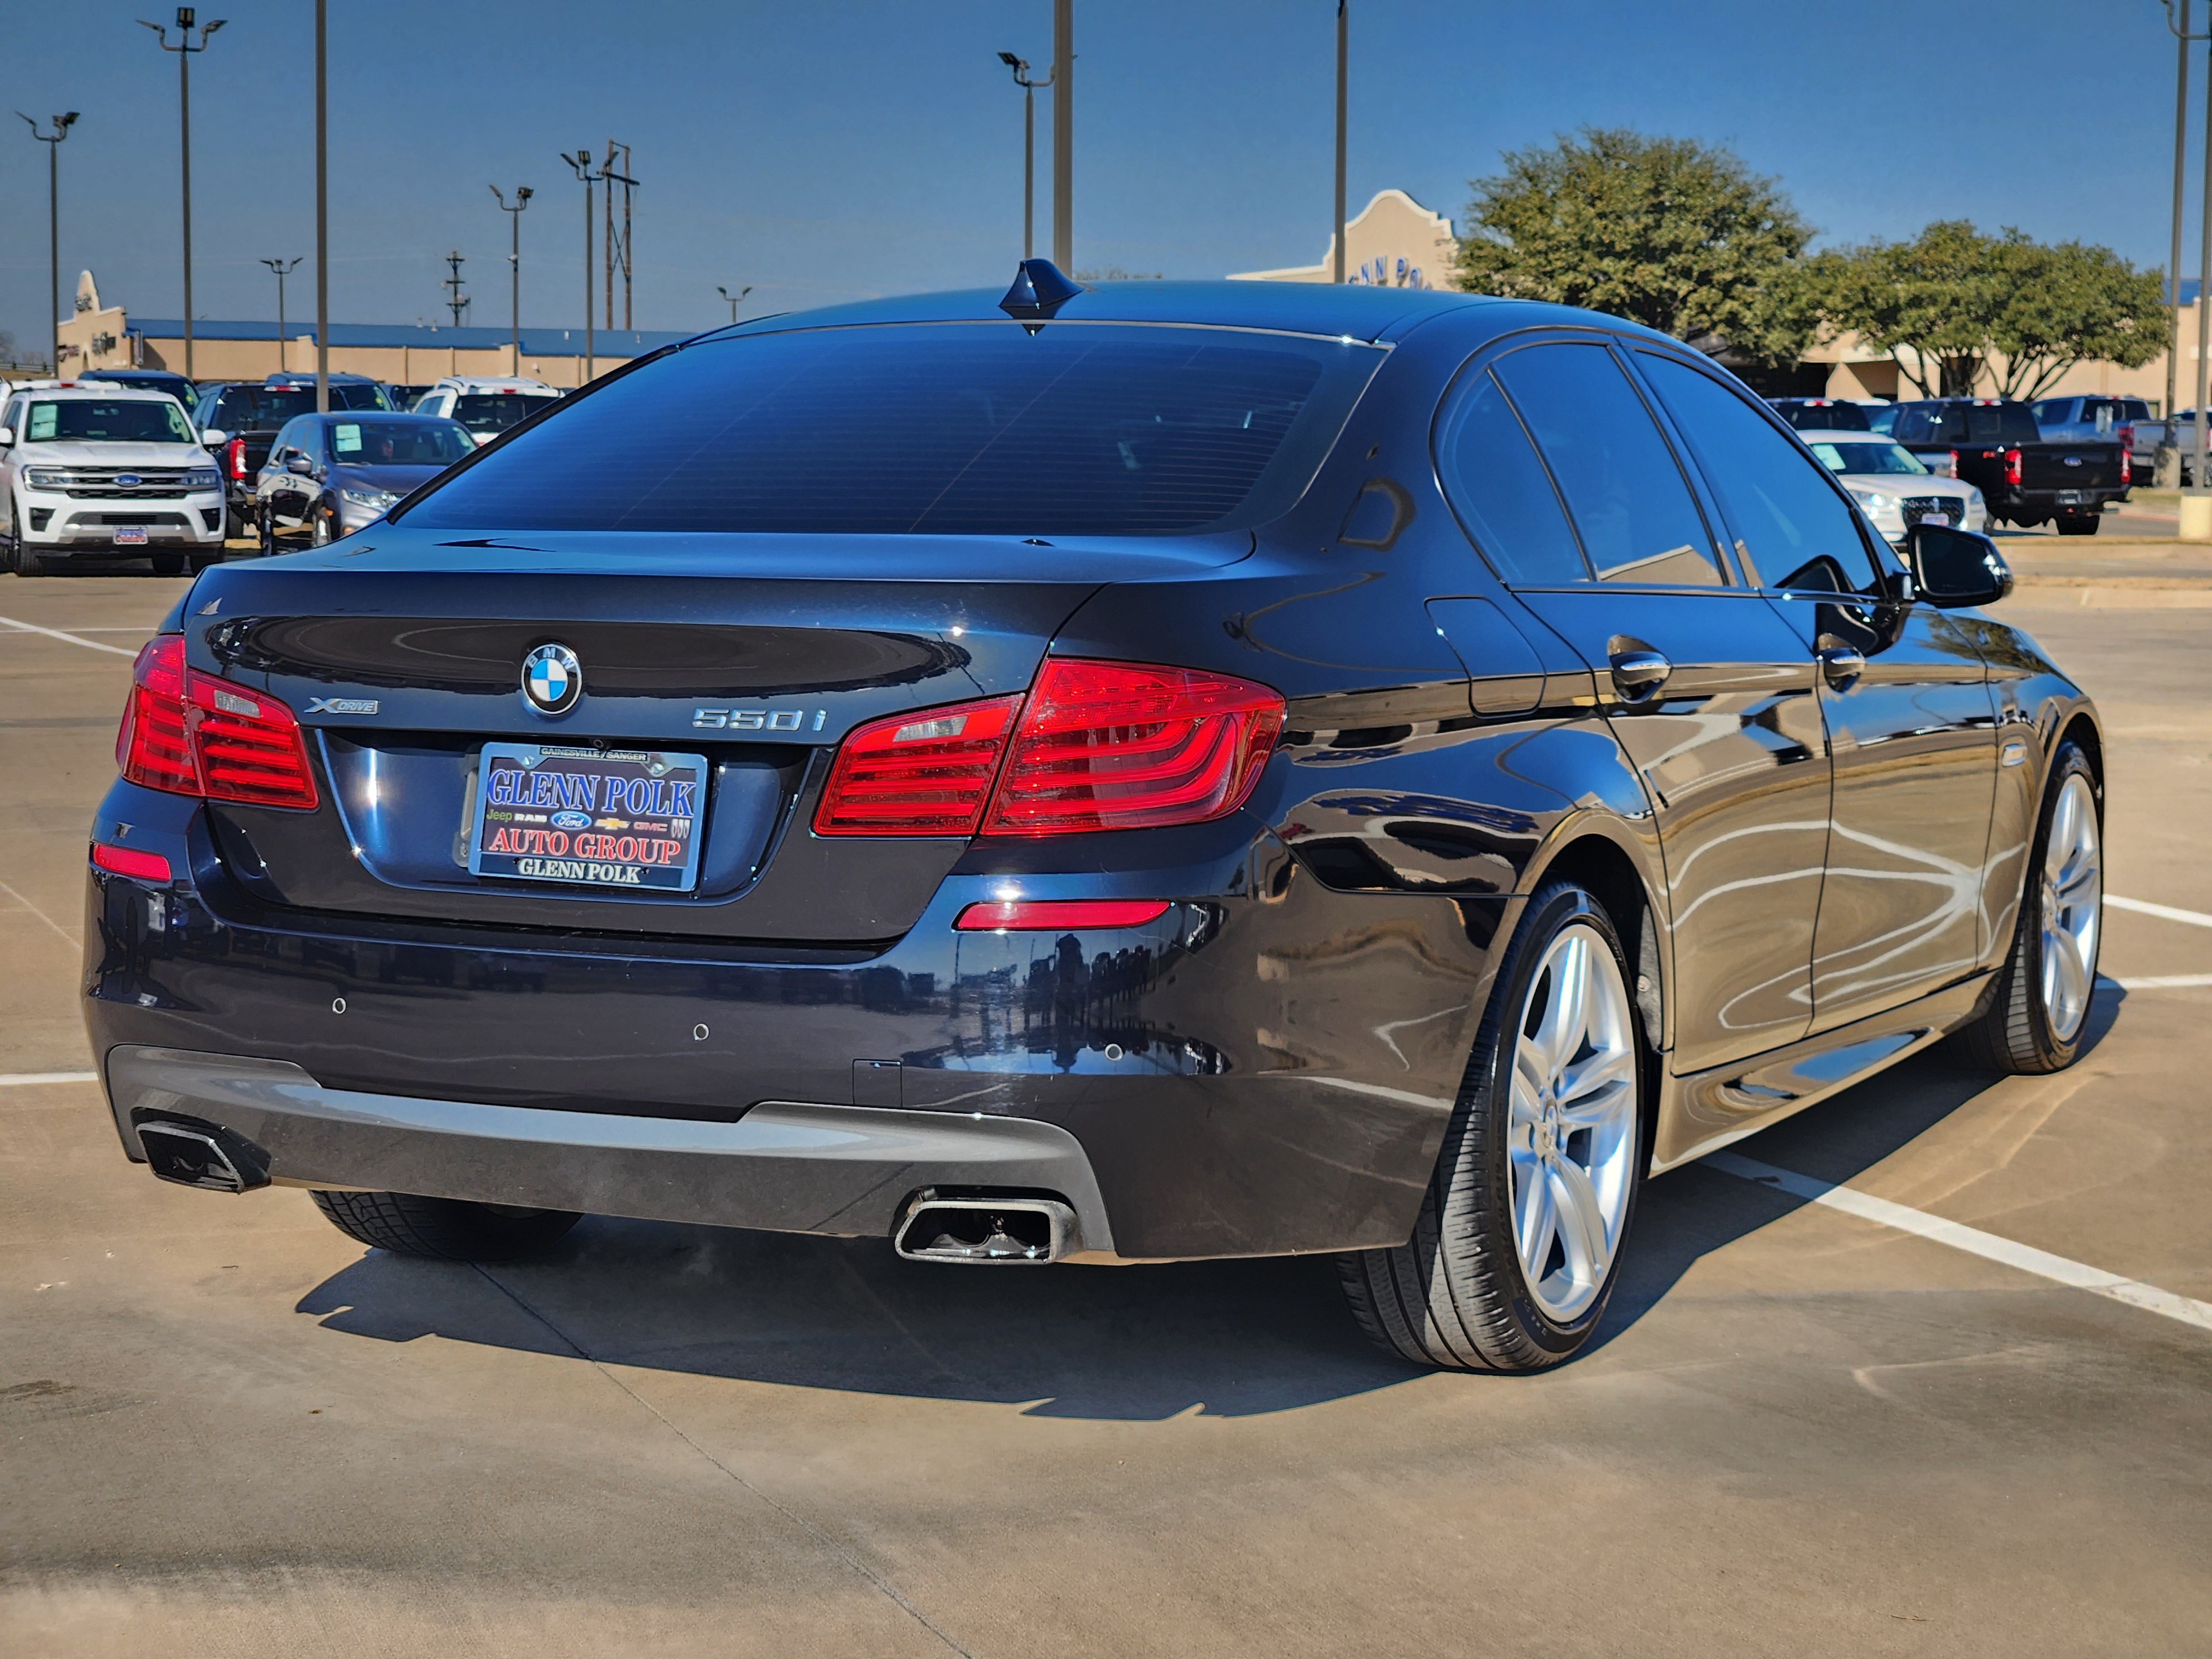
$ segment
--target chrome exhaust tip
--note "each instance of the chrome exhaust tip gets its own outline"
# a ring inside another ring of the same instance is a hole
[[[1077,1229],[1074,1211],[1066,1201],[1048,1198],[945,1198],[927,1192],[911,1202],[893,1237],[896,1255],[908,1261],[976,1265],[1046,1265],[1060,1260],[1076,1248]]]
[[[203,1126],[161,1121],[144,1121],[135,1127],[151,1172],[159,1179],[204,1190],[240,1193],[268,1184],[265,1161],[256,1158],[250,1148],[218,1131]]]

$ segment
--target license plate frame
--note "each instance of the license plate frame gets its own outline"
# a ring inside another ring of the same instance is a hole
[[[1953,517],[1949,513],[1939,511],[1923,514],[1917,522],[1921,524],[1938,527],[1952,527]]]
[[[149,540],[148,532],[144,526],[115,526],[112,532],[114,544],[118,546],[143,546],[147,544]]]
[[[2085,504],[2085,492],[2078,489],[2063,489],[2057,492],[2057,504],[2060,506],[2078,506]]]
[[[711,769],[705,756],[689,752],[489,741],[480,750],[471,788],[467,843],[471,876],[542,887],[660,896],[690,894],[696,890]]]

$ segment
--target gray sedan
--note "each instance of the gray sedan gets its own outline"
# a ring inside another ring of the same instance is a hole
[[[320,546],[379,520],[397,501],[453,465],[475,453],[477,447],[466,428],[451,419],[396,413],[349,411],[297,416],[283,428],[273,442],[256,486],[256,515],[262,547],[272,550],[279,536],[299,535]]]

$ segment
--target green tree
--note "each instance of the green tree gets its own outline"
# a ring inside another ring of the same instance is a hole
[[[1459,285],[1468,290],[1584,307],[1627,317],[1711,350],[1728,348],[1760,363],[1795,362],[1811,339],[1819,319],[1805,276],[1805,250],[1813,233],[1774,181],[1752,173],[1730,150],[1685,139],[1648,137],[1626,129],[1586,129],[1551,146],[1507,152],[1498,175],[1474,180],[1458,264]]]
[[[2162,274],[2139,270],[2109,249],[2074,241],[2045,246],[2013,227],[1988,237],[1966,221],[1938,221],[1907,243],[1876,242],[1817,257],[1808,271],[1824,319],[1835,329],[1857,333],[1863,343],[1889,354],[1903,378],[1926,396],[1968,395],[1985,379],[2003,396],[2033,399],[2084,361],[2106,361],[2133,368],[2154,360],[2166,345]]]

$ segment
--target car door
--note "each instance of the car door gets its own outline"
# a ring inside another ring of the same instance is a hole
[[[1813,1030],[1826,1030],[1903,1003],[1972,972],[1987,947],[1989,832],[1998,767],[1995,703],[1970,631],[1943,613],[1901,600],[1903,573],[1823,469],[1750,401],[1705,370],[1666,354],[1638,352],[1647,374],[1685,433],[1728,517],[1740,562],[1820,667],[1819,695],[1832,766],[1833,792],[1826,872],[1814,945]]]
[[[1563,512],[1579,562],[1572,580],[1509,579],[1522,601],[1591,666],[1610,729],[1642,776],[1656,817],[1665,871],[1667,923],[1674,966],[1673,1061],[1676,1072],[1696,1072],[1786,1043],[1805,1032],[1810,1015],[1809,977],[1826,826],[1828,776],[1808,655],[1771,608],[1734,580],[1681,465],[1612,345],[1588,334],[1537,341],[1504,352],[1455,391],[1458,399],[1498,398],[1496,446],[1504,456],[1534,440],[1554,512]]]

